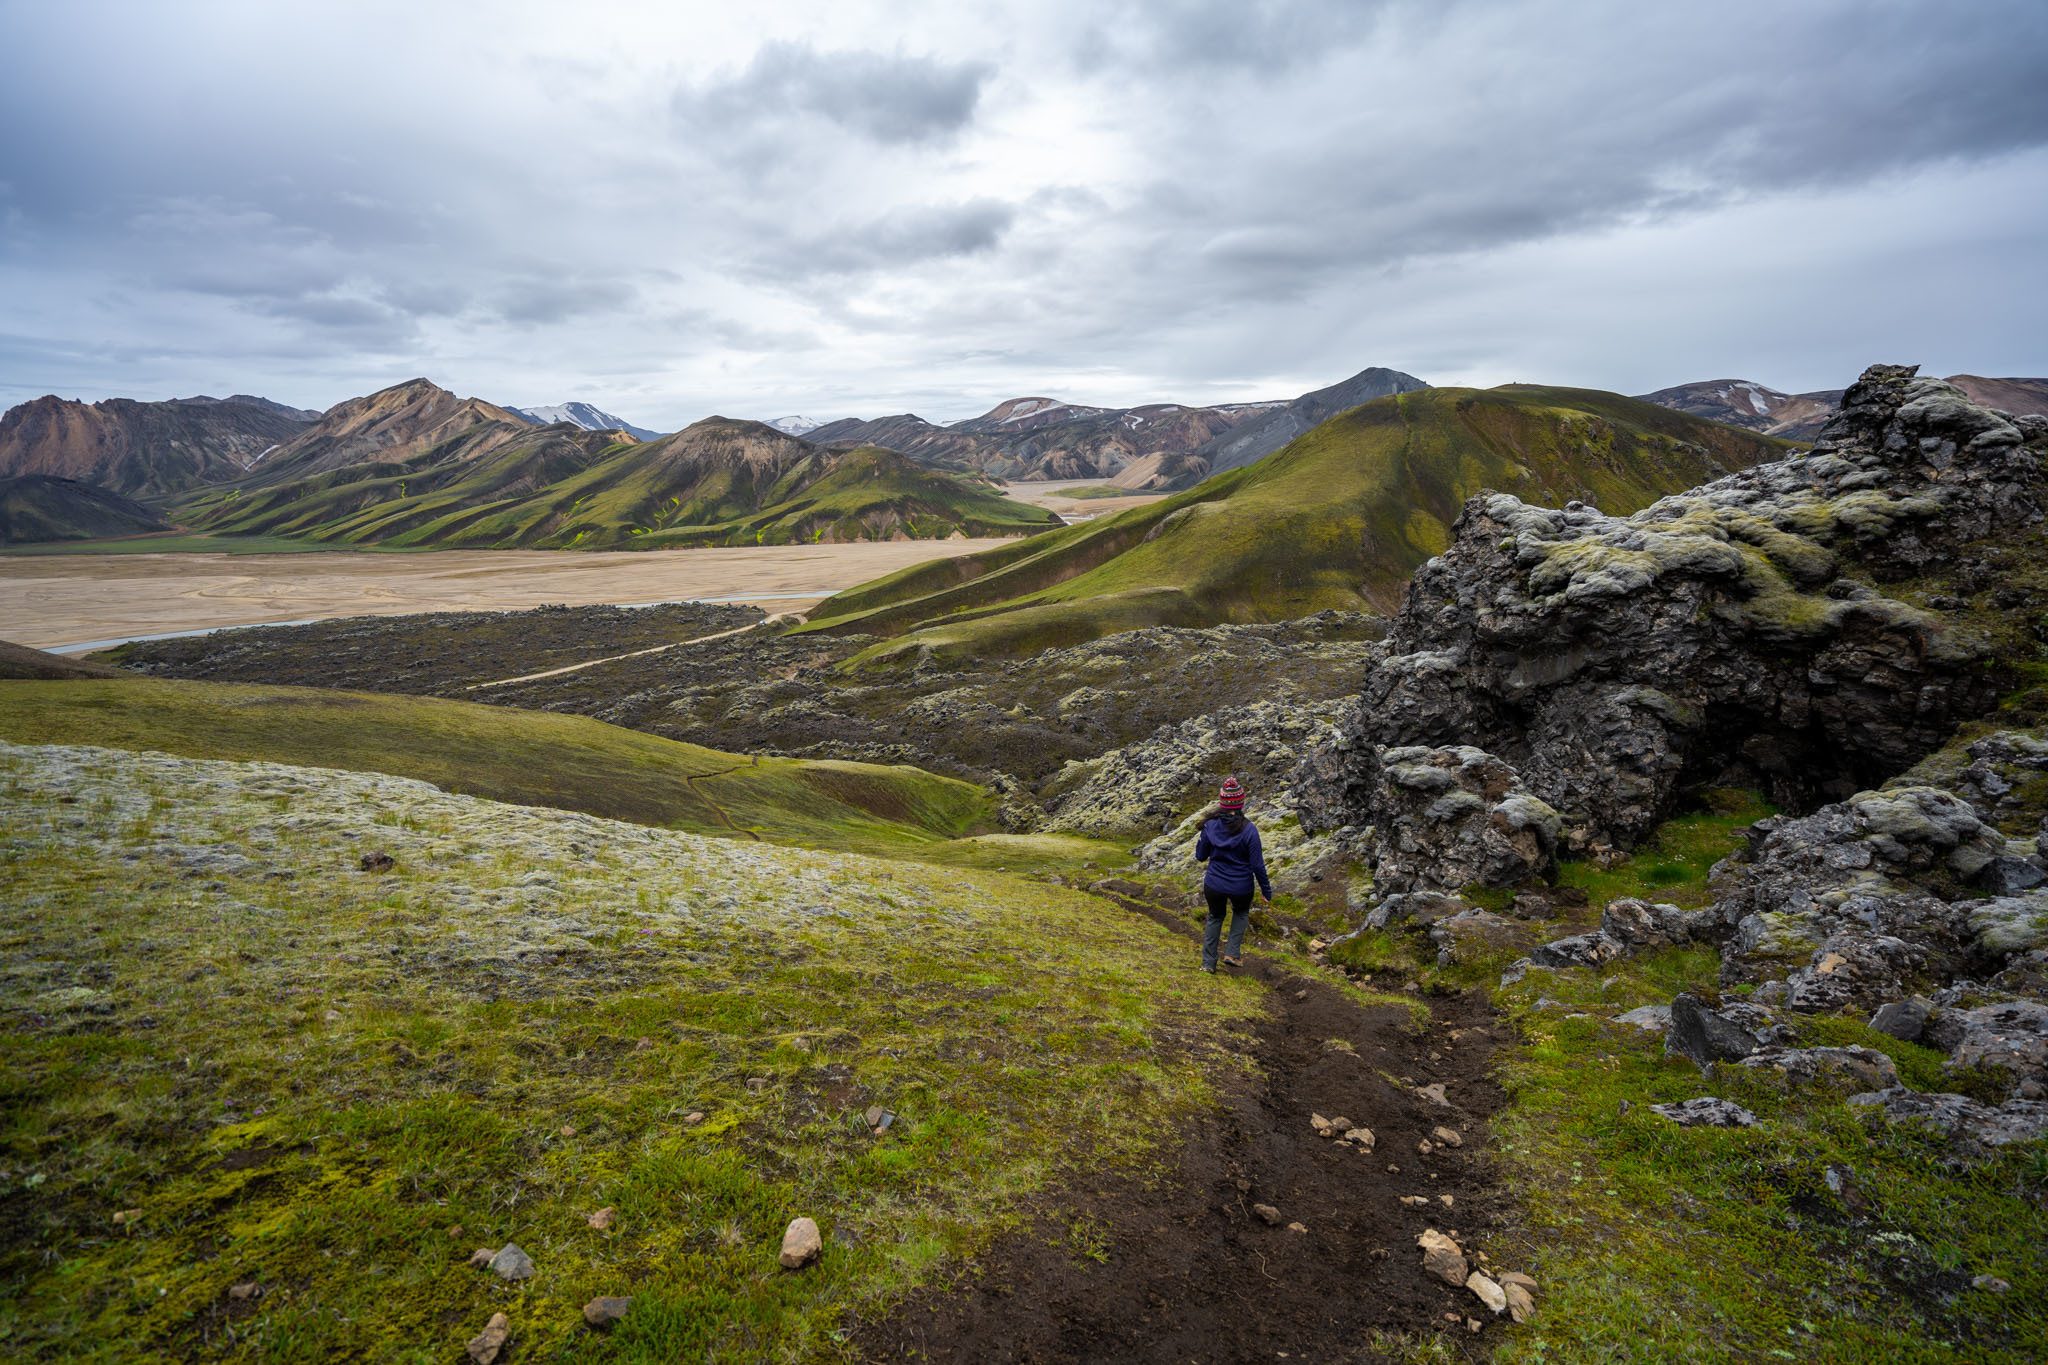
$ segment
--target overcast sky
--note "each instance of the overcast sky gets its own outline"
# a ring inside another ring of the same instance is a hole
[[[590,400],[640,424],[670,429],[707,414],[966,417],[1019,393],[1109,404],[1290,396],[1377,363],[1441,384],[1537,380],[1637,392],[1697,378],[1743,377],[1794,390],[1841,386],[1870,360],[1922,362],[1932,373],[2048,374],[2048,2],[1715,3],[1069,3],[579,4],[0,0],[0,406],[47,392],[88,399],[253,392],[314,409],[416,375],[503,403]]]

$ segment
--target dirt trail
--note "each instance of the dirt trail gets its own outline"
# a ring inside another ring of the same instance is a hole
[[[617,661],[643,657],[686,646],[724,639],[788,622],[798,622],[807,618],[804,612],[787,612],[768,616],[758,621],[723,631],[628,652],[579,662],[542,671],[470,684],[464,690],[473,691],[497,688],[569,674]]]
[[[1474,1337],[1461,1323],[1464,1317],[1491,1318],[1473,1295],[1424,1273],[1414,1239],[1427,1227],[1457,1232],[1468,1249],[1487,1249],[1508,1208],[1485,1169],[1483,1123],[1503,1100],[1487,1069],[1501,1027],[1478,994],[1433,1000],[1431,1024],[1419,1033],[1404,1009],[1361,1008],[1335,989],[1248,953],[1244,972],[1271,988],[1272,1009],[1254,1044],[1257,1074],[1228,1093],[1221,1111],[1195,1123],[1164,1178],[1109,1177],[1057,1192],[1035,1227],[999,1242],[959,1285],[919,1293],[889,1318],[855,1328],[856,1343],[870,1359],[949,1361],[1366,1361],[1396,1358],[1375,1348],[1374,1330],[1443,1336],[1460,1353],[1483,1356],[1498,1324]],[[1378,1141],[1370,1154],[1316,1136],[1309,1117],[1317,1112],[1373,1129]],[[1186,920],[1147,901],[1141,888],[1108,883],[1093,889],[1192,938]],[[1076,1221],[1102,1229],[1107,1255],[1101,1263],[1078,1255],[1068,1232]],[[1463,1146],[1418,1154],[1418,1145],[1439,1123],[1462,1133]],[[1278,1208],[1280,1224],[1269,1227],[1251,1211],[1258,1202]],[[1440,1106],[1417,1089],[1442,1081],[1449,1104]],[[1428,1207],[1403,1206],[1402,1195],[1428,1197]]]

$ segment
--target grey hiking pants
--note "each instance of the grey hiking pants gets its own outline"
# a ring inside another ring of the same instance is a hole
[[[1234,910],[1224,956],[1239,957],[1249,922],[1253,897],[1251,892],[1235,895],[1205,889],[1208,910],[1203,937],[1202,964],[1205,970],[1214,970],[1217,965],[1219,941],[1226,909]]]

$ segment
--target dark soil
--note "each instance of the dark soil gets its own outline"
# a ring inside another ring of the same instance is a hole
[[[480,698],[466,690],[474,684],[690,639],[759,622],[766,614],[752,606],[685,602],[638,608],[546,606],[519,612],[457,612],[385,617],[342,618],[306,625],[224,630],[180,639],[140,642],[92,656],[142,674],[209,681],[310,686],[391,693]]]
[[[1501,1029],[1479,993],[1430,1000],[1432,1022],[1419,1032],[1406,1010],[1359,1007],[1335,989],[1248,954],[1245,972],[1271,987],[1272,1014],[1257,1034],[1254,1077],[1230,1089],[1221,1110],[1191,1125],[1165,1177],[1105,1176],[1058,1192],[1027,1230],[1001,1240],[953,1284],[921,1291],[886,1319],[854,1325],[854,1343],[868,1359],[950,1361],[1373,1361],[1399,1358],[1401,1335],[1413,1342],[1440,1334],[1462,1354],[1477,1358],[1502,1329],[1474,1295],[1423,1272],[1416,1236],[1431,1226],[1453,1234],[1469,1255],[1499,1244],[1510,1204],[1491,1181],[1484,1152],[1484,1122],[1503,1102],[1488,1066]],[[1377,1135],[1371,1154],[1317,1136],[1310,1114],[1348,1118]],[[1188,922],[1131,894],[1137,888],[1104,886],[1095,889],[1184,933]],[[1440,1123],[1461,1133],[1464,1146],[1418,1154],[1418,1144]],[[1440,1107],[1415,1088],[1441,1081],[1451,1103]],[[1270,1227],[1252,1213],[1259,1202],[1278,1208],[1280,1223]],[[1427,1195],[1428,1207],[1404,1207],[1401,1195]],[[1466,1319],[1484,1320],[1482,1334],[1469,1332]]]

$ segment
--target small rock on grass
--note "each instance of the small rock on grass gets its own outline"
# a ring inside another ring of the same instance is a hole
[[[125,1226],[137,1222],[142,1216],[143,1210],[139,1209],[119,1210],[112,1215],[112,1223],[117,1226]]]
[[[259,1283],[253,1281],[232,1285],[228,1292],[228,1296],[231,1300],[246,1301],[260,1296],[262,1291]]]
[[[371,873],[377,873],[389,871],[395,866],[395,861],[391,855],[380,850],[362,855],[359,862],[360,871]]]
[[[798,1269],[814,1261],[822,1252],[822,1235],[816,1222],[808,1217],[798,1217],[789,1224],[782,1242],[780,1253],[780,1264],[787,1269]]]
[[[631,1297],[599,1296],[584,1305],[582,1310],[586,1323],[593,1327],[602,1328],[607,1327],[621,1319],[629,1309],[632,1301]]]
[[[611,1228],[615,1215],[615,1209],[610,1205],[588,1215],[586,1219],[588,1226],[593,1229],[602,1231]]]
[[[469,1258],[468,1265],[477,1268],[486,1268],[490,1266],[496,1254],[494,1249],[486,1247],[476,1249]]]
[[[1256,1203],[1252,1207],[1253,1214],[1261,1221],[1270,1226],[1278,1225],[1282,1219],[1278,1209],[1270,1204]]]
[[[1528,1288],[1521,1284],[1507,1281],[1503,1276],[1502,1289],[1509,1314],[1516,1323],[1525,1322],[1533,1313],[1533,1297]]]
[[[1754,1114],[1733,1102],[1713,1097],[1699,1097],[1687,1101],[1652,1105],[1653,1112],[1683,1126],[1746,1127],[1754,1125],[1757,1121]]]
[[[504,1280],[516,1282],[531,1278],[535,1272],[535,1266],[529,1255],[514,1243],[508,1243],[494,1254],[488,1263],[491,1270]]]
[[[700,1111],[693,1111],[685,1115],[684,1120],[685,1124],[692,1126],[699,1125],[705,1121],[706,1115]]]
[[[1537,1287],[1537,1282],[1529,1276],[1520,1272],[1501,1272],[1494,1277],[1504,1286],[1519,1286],[1532,1290]]]
[[[1478,1271],[1471,1271],[1465,1282],[1465,1287],[1483,1302],[1496,1315],[1508,1309],[1508,1301],[1503,1287],[1488,1275]]]
[[[1984,1274],[1973,1277],[1972,1288],[1998,1294],[2008,1293],[2011,1287],[2009,1282],[1995,1275]]]
[[[482,1332],[467,1344],[467,1354],[476,1365],[494,1365],[510,1336],[510,1325],[508,1317],[501,1311],[491,1317]]]

